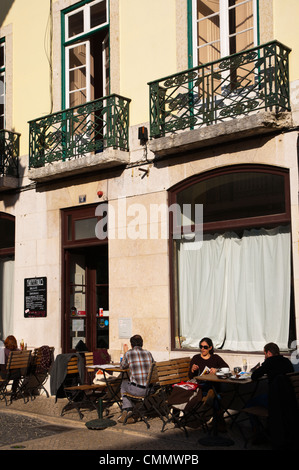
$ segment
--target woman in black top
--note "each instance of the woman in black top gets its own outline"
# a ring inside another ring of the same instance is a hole
[[[214,353],[213,341],[209,338],[205,337],[200,341],[199,346],[201,353],[196,355],[192,358],[190,362],[189,377],[191,379],[196,376],[199,376],[203,371],[205,367],[209,368],[211,373],[216,373],[217,369],[225,367],[229,367],[227,363],[218,355]]]

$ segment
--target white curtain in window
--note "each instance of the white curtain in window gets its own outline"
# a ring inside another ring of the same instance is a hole
[[[0,333],[3,339],[4,339],[9,335],[13,334],[13,318],[14,296],[14,260],[10,259],[0,260]]]
[[[182,345],[186,347],[198,347],[201,338],[208,335],[213,341],[215,347],[233,350],[260,351],[267,342],[274,341],[282,350],[287,347],[288,342],[290,307],[290,227],[279,227],[271,230],[262,229],[245,231],[241,239],[234,232],[205,236],[201,248],[195,251],[186,249],[187,242],[180,242],[178,257],[178,277],[180,335],[185,338]]]

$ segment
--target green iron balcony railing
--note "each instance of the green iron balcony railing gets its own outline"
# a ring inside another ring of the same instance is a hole
[[[100,152],[109,147],[129,151],[129,104],[131,100],[114,94],[87,103],[82,105],[61,111],[33,120],[29,122],[29,168],[43,167],[48,163],[59,161],[65,161],[81,157],[88,154]]]
[[[209,125],[262,109],[277,112],[290,111],[289,88],[289,48],[276,41],[273,41],[264,45],[239,53],[148,83],[150,90],[150,129],[151,137],[155,138],[186,129],[195,129],[205,125]]]
[[[18,166],[19,168],[19,146],[20,134],[15,132],[9,131],[3,128],[0,132],[0,176],[9,176],[18,177],[19,173]]]

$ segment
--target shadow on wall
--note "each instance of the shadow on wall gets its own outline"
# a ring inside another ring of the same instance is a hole
[[[7,15],[15,0],[1,0],[0,13],[0,27],[2,26],[5,19]]]

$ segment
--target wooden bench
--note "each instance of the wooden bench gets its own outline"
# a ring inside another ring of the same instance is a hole
[[[162,427],[161,431],[162,433],[168,423],[172,423],[183,428],[187,436],[186,426],[188,423],[188,419],[191,415],[193,420],[199,417],[198,410],[202,403],[201,394],[199,395],[200,401],[195,404],[191,414],[185,413],[184,409],[180,410],[176,409],[175,405],[168,402],[174,385],[183,382],[188,382],[189,378],[188,374],[190,366],[190,357],[182,357],[159,362],[156,363],[156,369],[158,378],[158,382],[161,389],[160,394],[161,399],[157,407],[156,403],[156,410],[162,422]],[[187,395],[191,395],[192,394],[187,391]],[[180,412],[184,416],[180,417]]]
[[[201,388],[199,387],[194,390],[189,390],[181,389],[173,386],[182,382],[186,382],[190,381],[189,377],[190,361],[190,357],[182,357],[156,363],[156,367],[159,385],[161,388],[161,399],[156,410],[163,423],[161,431],[162,433],[168,423],[172,423],[185,431],[186,436],[189,436],[186,427],[190,425],[200,427],[207,431],[207,422],[212,415],[212,407],[203,401]]]
[[[188,374],[190,365],[190,357],[185,358],[181,358],[171,359],[167,361],[156,362],[156,372],[158,377],[158,381],[161,387],[168,389],[171,385],[185,381],[189,380]]]

